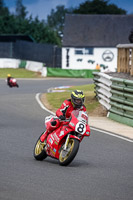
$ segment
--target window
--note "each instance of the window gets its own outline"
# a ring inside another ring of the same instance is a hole
[[[83,49],[78,48],[76,49],[75,50],[75,54],[78,55],[93,55],[93,48],[81,48]]]
[[[86,55],[91,54],[92,56],[93,52],[93,48],[85,48],[85,53]]]
[[[78,55],[83,55],[83,49],[75,49],[75,54]]]

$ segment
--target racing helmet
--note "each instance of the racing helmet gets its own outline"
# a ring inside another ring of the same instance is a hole
[[[71,94],[71,98],[72,104],[73,104],[75,108],[79,108],[83,105],[85,98],[85,97],[82,91],[80,90],[74,90]]]
[[[11,75],[9,74],[7,74],[7,77],[11,77]]]

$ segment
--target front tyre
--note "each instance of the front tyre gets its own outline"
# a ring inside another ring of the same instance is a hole
[[[62,147],[62,149],[59,156],[59,164],[63,166],[66,166],[72,162],[72,161],[75,157],[78,151],[79,147],[79,142],[80,144],[79,140],[72,138],[70,138],[69,141],[67,149],[65,151]]]
[[[47,155],[44,149],[46,145],[46,141],[42,142],[41,143],[40,137],[42,136],[40,136],[36,143],[34,147],[34,152],[33,153],[34,157],[36,160],[40,160],[41,161],[47,157]],[[41,135],[44,134],[43,132]]]

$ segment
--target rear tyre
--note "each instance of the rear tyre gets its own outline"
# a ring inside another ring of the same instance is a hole
[[[45,148],[46,144],[46,140],[43,142],[41,142],[40,137],[42,136],[40,136],[37,141],[34,147],[34,152],[33,153],[34,157],[36,160],[40,160],[41,161],[47,157],[47,155],[44,148]],[[44,134],[43,132],[41,135]]]
[[[79,140],[72,138],[70,138],[69,141],[68,146],[66,150],[63,149],[63,146],[59,156],[59,164],[63,166],[66,166],[72,162],[72,161],[75,157],[78,151],[79,147],[79,142],[80,144]]]

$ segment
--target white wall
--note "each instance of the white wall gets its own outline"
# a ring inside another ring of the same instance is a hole
[[[94,50],[93,55],[75,55],[75,48],[71,48],[67,47],[69,48],[62,48],[62,68],[65,69],[96,69],[96,65],[98,64],[101,65],[100,69],[102,72],[106,71],[110,71],[115,72],[117,68],[117,48],[94,48]],[[67,54],[69,57],[69,67],[67,67]],[[105,70],[103,67],[102,67],[103,65],[107,67]],[[68,55],[67,53],[67,49],[69,49]],[[82,58],[82,61],[77,61],[78,59],[81,60]],[[92,61],[93,63],[90,62]]]
[[[0,58],[0,68],[18,68],[21,61],[17,59],[12,59],[4,58]]]
[[[39,62],[31,61],[27,61],[26,63],[26,67],[24,67],[28,70],[37,72],[41,72],[43,67],[43,63]]]
[[[0,59],[0,68],[19,68],[19,66],[21,62],[21,60],[17,59],[1,58]],[[26,61],[26,66],[24,67],[28,70],[34,71],[37,72],[42,72],[42,71],[44,67],[43,68],[43,63],[39,62],[31,61]],[[44,71],[43,73],[45,74]]]

